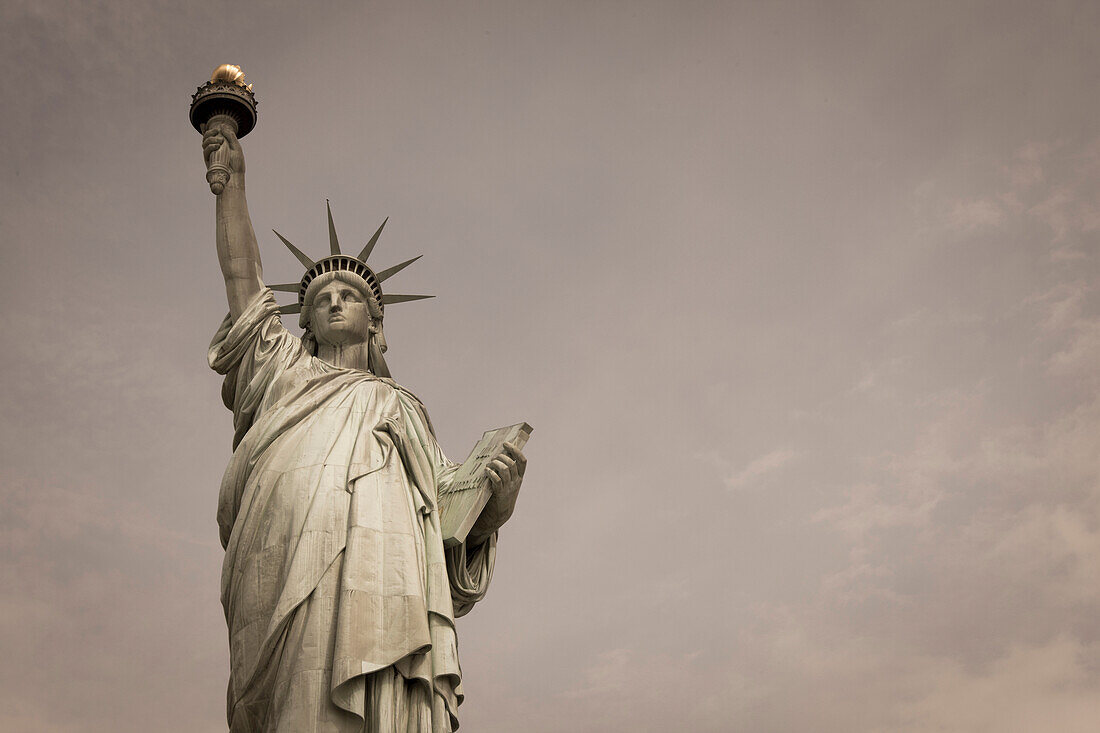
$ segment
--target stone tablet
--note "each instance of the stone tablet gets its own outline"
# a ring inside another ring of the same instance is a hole
[[[533,429],[528,423],[525,422],[485,432],[468,457],[455,473],[451,481],[439,489],[439,502],[445,547],[455,546],[464,542],[475,522],[491,496],[490,482],[486,474],[487,467],[503,450],[504,443],[509,442],[522,451]]]

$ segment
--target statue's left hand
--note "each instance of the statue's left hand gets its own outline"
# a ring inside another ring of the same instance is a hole
[[[486,470],[486,474],[489,479],[492,495],[470,532],[469,540],[476,544],[503,525],[512,514],[526,467],[527,461],[521,450],[511,443],[506,442],[501,453],[495,457]]]

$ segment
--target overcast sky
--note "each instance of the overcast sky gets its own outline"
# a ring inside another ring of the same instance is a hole
[[[270,283],[298,280],[302,270],[269,230],[316,254],[326,251],[325,198],[347,249],[356,249],[390,216],[371,262],[383,267],[424,253],[387,288],[439,297],[386,309],[392,374],[426,402],[446,453],[460,461],[485,429],[525,420],[535,427],[518,511],[503,532],[490,596],[459,623],[465,692],[461,727],[474,733],[646,732],[1095,732],[1100,722],[1100,7],[1094,3],[674,2],[223,3],[13,1],[0,8],[3,113],[0,224],[4,348],[0,350],[0,729],[28,733],[222,732],[228,647],[220,603],[216,496],[233,431],[205,350],[227,307],[214,249],[214,201],[204,181],[200,137],[186,120],[190,95],[219,63],[240,63],[260,100],[258,128],[245,139],[250,205]]]

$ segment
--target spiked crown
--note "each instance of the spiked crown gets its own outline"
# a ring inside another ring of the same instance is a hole
[[[302,314],[310,284],[317,278],[328,273],[339,272],[353,273],[364,280],[371,295],[382,314],[386,305],[435,297],[430,295],[383,294],[381,283],[399,272],[423,256],[417,256],[375,273],[367,262],[388,220],[384,220],[377,230],[358,255],[354,257],[342,253],[333,221],[330,204],[326,199],[330,249],[330,256],[314,261],[277,231],[273,231],[291,252],[307,269],[300,282],[271,285],[272,290],[297,293],[297,303],[279,307],[282,314]]]

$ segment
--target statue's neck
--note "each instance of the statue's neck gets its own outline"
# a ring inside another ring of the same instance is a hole
[[[316,357],[323,361],[337,367],[356,369],[369,372],[369,356],[368,341],[359,343],[331,345],[318,343]]]

